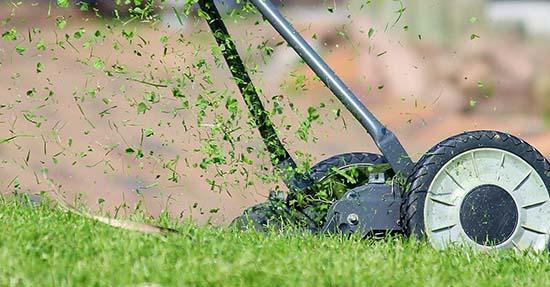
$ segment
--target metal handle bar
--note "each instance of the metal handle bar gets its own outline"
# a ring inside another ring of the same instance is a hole
[[[317,53],[313,49],[282,15],[274,4],[269,0],[250,0],[251,2],[306,63],[342,103],[363,126],[371,136],[396,173],[401,172],[407,175],[411,173],[413,164],[409,156],[394,134],[385,127],[366,107],[353,93]]]

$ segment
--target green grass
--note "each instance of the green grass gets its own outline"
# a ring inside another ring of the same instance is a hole
[[[196,227],[190,224],[181,224],[176,227],[182,235],[149,235],[112,228],[58,209],[44,206],[33,208],[14,200],[0,198],[0,286],[134,286],[147,283],[159,286],[401,286],[546,286],[550,280],[549,254],[517,254],[513,252],[497,252],[482,254],[458,248],[444,251],[435,250],[423,243],[399,238],[375,241],[294,233],[282,233],[262,234],[209,227]]]

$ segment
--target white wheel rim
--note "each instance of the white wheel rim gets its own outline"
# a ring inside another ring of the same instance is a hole
[[[424,221],[425,231],[429,240],[434,246],[442,248],[452,244],[464,244],[479,249],[510,248],[543,250],[547,248],[550,237],[550,196],[542,178],[534,168],[523,159],[507,151],[490,148],[480,148],[467,151],[454,157],[436,174],[429,188],[424,207]],[[497,245],[491,246],[479,244],[468,236],[463,228],[460,217],[460,210],[462,202],[468,193],[477,187],[490,184],[498,186],[511,195],[517,208],[518,221],[513,231],[507,240]]]

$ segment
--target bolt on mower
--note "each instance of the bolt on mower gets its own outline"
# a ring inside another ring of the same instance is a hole
[[[550,240],[550,165],[547,159],[532,146],[515,136],[500,132],[487,130],[466,132],[444,140],[432,148],[415,164],[395,135],[378,120],[293,27],[270,0],[250,0],[260,13],[296,52],[364,128],[379,149],[381,154],[358,152],[336,155],[315,165],[306,173],[291,172],[298,166],[280,140],[243,63],[213,0],[199,0],[199,5],[218,44],[271,157],[273,165],[279,170],[283,181],[289,190],[286,196],[272,192],[267,201],[248,209],[232,223],[241,227],[265,230],[268,225],[278,226],[288,220],[294,220],[310,231],[343,234],[356,233],[363,236],[392,233],[400,233],[426,240],[439,249],[454,244],[463,244],[480,250],[513,248],[520,250],[528,249],[543,250],[548,248]]]

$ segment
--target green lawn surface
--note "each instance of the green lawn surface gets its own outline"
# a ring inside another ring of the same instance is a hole
[[[517,253],[512,251],[481,253],[457,247],[446,250],[436,250],[425,243],[398,237],[381,240],[366,240],[291,232],[274,232],[265,234],[246,232],[211,226],[199,227],[190,223],[160,222],[177,229],[181,234],[146,234],[114,228],[51,206],[44,205],[34,207],[20,201],[0,198],[0,286],[550,286],[550,266],[548,253]]]

